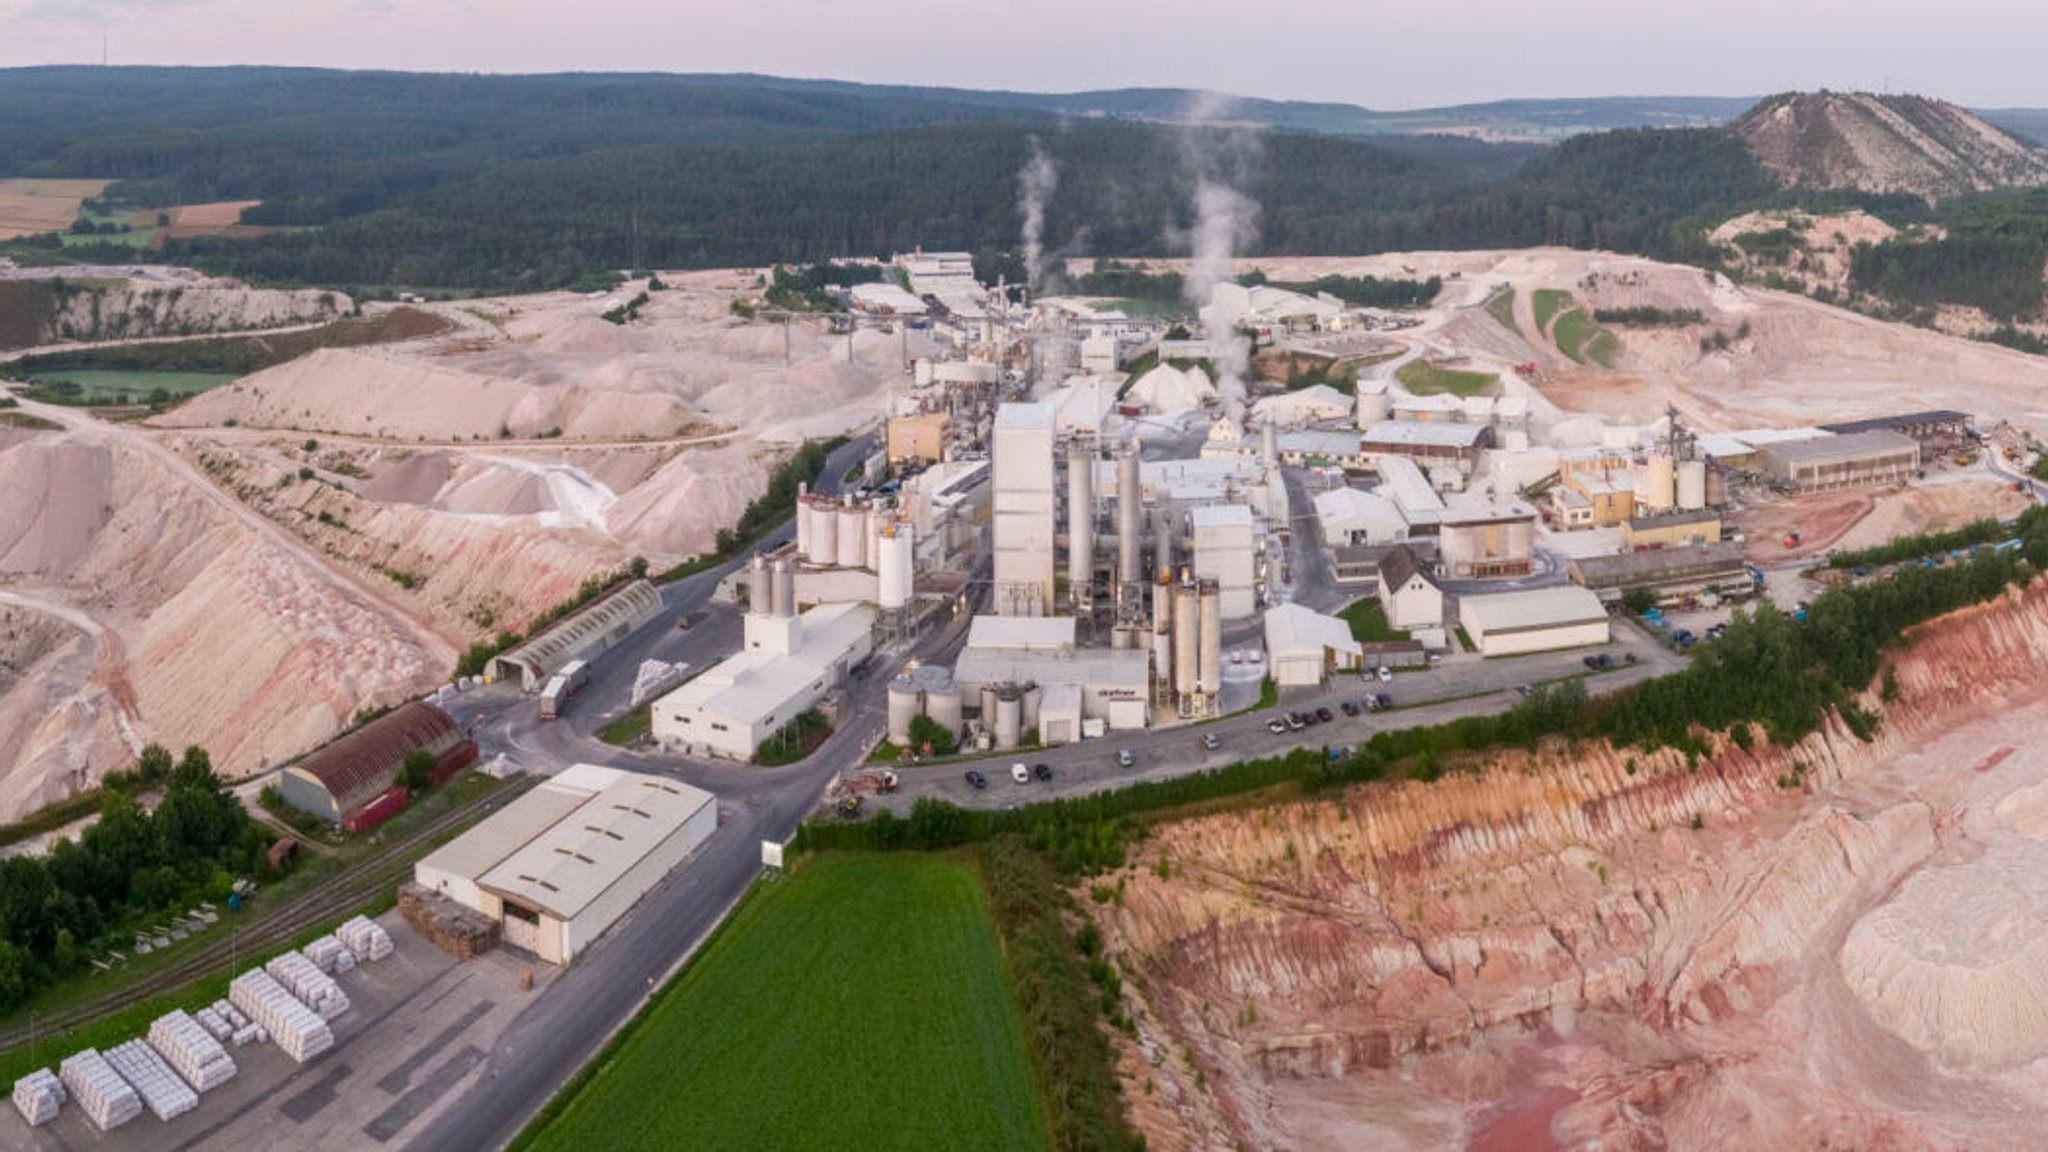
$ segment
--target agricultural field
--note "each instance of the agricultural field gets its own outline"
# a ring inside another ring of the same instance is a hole
[[[592,1149],[927,1149],[1046,1149],[1047,1127],[979,880],[969,863],[936,855],[826,855],[752,892],[682,974],[662,991],[585,1078],[513,1146],[529,1152]]]
[[[1396,370],[1396,377],[1410,392],[1419,396],[1448,392],[1461,398],[1486,394],[1499,382],[1496,374],[1453,369],[1422,360],[1414,360]]]
[[[175,400],[199,394],[238,378],[232,374],[186,371],[161,371],[83,368],[49,369],[37,374],[37,385],[28,395],[53,402],[87,405],[144,402],[161,390]]]
[[[104,180],[0,179],[0,240],[49,232],[62,232],[77,218],[83,200],[99,195],[109,182]]]

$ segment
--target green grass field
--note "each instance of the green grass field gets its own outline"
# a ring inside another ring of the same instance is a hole
[[[1486,310],[1501,325],[1511,331],[1519,331],[1514,314],[1517,292],[1511,288],[1506,291],[1498,294],[1486,304]]]
[[[1393,629],[1389,624],[1382,604],[1377,598],[1367,598],[1354,602],[1339,615],[1349,624],[1353,638],[1362,643],[1405,640],[1409,638],[1408,632]]]
[[[1047,1127],[979,880],[969,864],[938,855],[825,855],[753,892],[679,977],[665,988],[593,1070],[513,1146],[525,1150],[800,1150],[1047,1149]]]
[[[1582,363],[1589,359],[1608,367],[1619,344],[1611,333],[1597,325],[1584,310],[1574,308],[1557,318],[1554,334],[1554,340],[1559,350],[1575,362]]]
[[[1539,334],[1547,334],[1550,330],[1551,319],[1571,300],[1571,295],[1568,291],[1553,289],[1537,289],[1532,296],[1533,315]]]
[[[36,373],[40,384],[75,384],[82,402],[101,403],[117,401],[123,396],[140,401],[160,388],[178,399],[196,395],[235,379],[234,375],[217,373],[76,368],[57,369]]]
[[[1462,397],[1478,396],[1486,393],[1497,384],[1497,376],[1490,373],[1463,371],[1445,368],[1423,360],[1414,360],[1404,365],[1396,371],[1396,378],[1414,395],[1427,395],[1447,392]]]

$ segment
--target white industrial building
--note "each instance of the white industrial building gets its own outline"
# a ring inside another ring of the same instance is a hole
[[[1403,631],[1442,627],[1444,619],[1444,595],[1414,551],[1404,545],[1393,548],[1379,561],[1378,576],[1381,604],[1390,627]]]
[[[499,921],[504,941],[554,964],[569,964],[718,829],[717,803],[712,793],[669,779],[580,763],[541,783],[486,820],[415,864],[414,881]]]
[[[1403,457],[1394,456],[1377,459],[1374,466],[1381,480],[1378,492],[1390,500],[1406,520],[1411,535],[1433,535],[1438,531],[1445,509],[1445,502],[1417,464]]]
[[[917,296],[911,294],[895,283],[874,282],[854,285],[849,291],[854,309],[875,315],[922,316],[929,311],[928,306]]]
[[[1250,509],[1240,504],[1219,504],[1194,508],[1189,512],[1196,578],[1216,581],[1221,595],[1220,608],[1225,619],[1242,619],[1257,610],[1256,522]]]
[[[1097,435],[1113,423],[1118,403],[1119,381],[1105,376],[1091,374],[1071,377],[1059,388],[1046,397],[1044,403],[1053,409],[1056,434],[1063,436],[1078,433]]]
[[[1362,662],[1362,651],[1345,620],[1315,612],[1299,604],[1278,604],[1266,612],[1264,619],[1265,637],[1271,678],[1279,687],[1312,686],[1322,684],[1330,672],[1356,670]]]
[[[1447,499],[1440,523],[1439,555],[1442,572],[1451,579],[1506,577],[1528,575],[1533,565],[1536,509],[1519,501],[1498,499],[1475,493]]]
[[[1363,471],[1367,465],[1357,432],[1312,429],[1283,432],[1276,437],[1276,454],[1280,462],[1292,466],[1334,465],[1349,471]]]
[[[751,759],[762,742],[819,701],[872,651],[876,608],[864,603],[826,603],[798,616],[794,610],[794,572],[783,563],[768,571],[756,560],[757,575],[749,582],[750,609],[744,619],[744,648],[651,705],[651,734],[666,747],[741,760]]]
[[[1378,423],[1361,433],[1361,448],[1367,458],[1377,464],[1381,459],[1404,458],[1426,467],[1448,466],[1469,474],[1475,467],[1481,451],[1493,445],[1492,429],[1485,425],[1415,422],[1397,420]]]
[[[962,701],[980,701],[985,712],[996,704],[997,692],[1036,688],[1038,696],[1026,698],[1020,723],[1028,729],[1034,709],[1042,742],[1052,744],[1076,741],[1090,725],[1113,730],[1142,729],[1148,721],[1149,655],[1144,649],[1077,648],[1075,622],[1071,617],[1023,619],[980,616],[971,623],[969,639],[954,668],[953,682]],[[984,716],[983,723],[994,728],[990,717]]]
[[[1459,604],[1460,622],[1483,656],[1492,657],[1609,643],[1610,620],[1596,592],[1575,585],[1526,591],[1462,597]]]
[[[993,557],[993,607],[998,616],[1048,616],[1054,609],[1055,532],[1054,409],[1044,403],[1013,403],[1000,406],[995,419],[992,446],[994,481],[992,517]]]
[[[574,661],[590,659],[619,643],[661,614],[664,604],[659,590],[648,580],[631,580],[576,610],[519,645],[494,657],[488,666],[488,675],[496,681],[519,677],[523,692],[538,692],[553,675]]]
[[[1161,362],[1138,378],[1125,395],[1124,402],[1151,412],[1165,414],[1196,410],[1218,395],[1214,384],[1200,367],[1192,365],[1183,370],[1167,362],[1163,351]]]
[[[1353,404],[1352,398],[1327,385],[1318,384],[1309,387],[1262,398],[1252,405],[1252,415],[1255,423],[1274,422],[1279,428],[1293,429],[1328,421],[1344,420],[1351,415]]]
[[[1213,285],[1209,302],[1199,310],[1204,324],[1213,333],[1241,327],[1264,331],[1336,331],[1345,328],[1346,308],[1337,297],[1321,293],[1311,296],[1270,285],[1245,286],[1226,280]]]
[[[1386,544],[1402,538],[1407,532],[1406,520],[1391,500],[1379,494],[1348,487],[1339,487],[1320,493],[1313,500],[1324,543],[1330,547]]]

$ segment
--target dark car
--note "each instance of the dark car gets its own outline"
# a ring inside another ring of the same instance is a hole
[[[1348,717],[1356,717],[1359,713],[1359,706],[1349,701],[1343,701],[1340,706],[1342,712]]]
[[[987,788],[987,781],[983,774],[975,770],[967,770],[965,774],[965,779],[968,784],[978,790]]]
[[[1326,707],[1320,707],[1316,709],[1316,716],[1319,722],[1330,722],[1333,718],[1331,711]]]
[[[1053,771],[1050,765],[1043,763],[1033,765],[1033,774],[1041,782],[1051,781],[1053,777]]]

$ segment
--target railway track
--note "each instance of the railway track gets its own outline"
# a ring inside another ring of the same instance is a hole
[[[243,963],[283,945],[317,925],[345,916],[385,889],[396,886],[438,836],[462,822],[493,811],[523,793],[534,781],[530,778],[511,781],[476,803],[450,810],[370,858],[349,867],[340,877],[238,930],[217,934],[200,948],[159,971],[63,1010],[37,1016],[35,1034],[40,1040],[54,1037],[122,1006],[172,992],[213,972],[224,971],[240,959]],[[29,1029],[18,1028],[0,1032],[0,1053],[28,1044]]]

